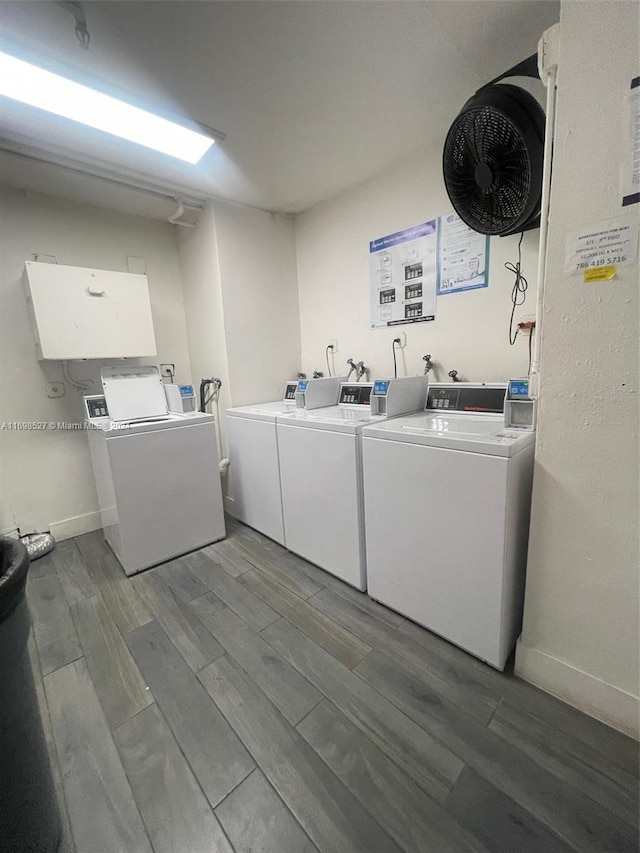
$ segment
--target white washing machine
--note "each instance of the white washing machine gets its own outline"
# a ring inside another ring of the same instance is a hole
[[[526,561],[534,453],[534,430],[504,428],[505,385],[452,384],[431,385],[425,411],[365,429],[363,435],[364,501],[369,595],[497,668],[502,670],[520,632]]]
[[[283,400],[227,409],[225,416],[226,432],[231,463],[229,469],[229,496],[225,498],[226,508],[234,517],[280,544],[285,545],[276,426],[276,416],[301,406],[311,408],[330,405],[336,402],[342,378],[328,378],[294,381],[286,383]]]
[[[362,430],[369,424],[424,407],[428,385],[427,376],[422,376],[363,383],[342,383],[338,405],[318,410],[298,410],[277,416],[277,431],[286,547],[360,590],[366,590],[367,578],[364,538],[361,445]]]
[[[106,368],[102,369],[103,395],[93,395],[85,399],[89,444],[105,538],[128,576],[223,538],[225,531],[214,416],[200,413],[186,414],[168,413],[165,395],[157,367]]]

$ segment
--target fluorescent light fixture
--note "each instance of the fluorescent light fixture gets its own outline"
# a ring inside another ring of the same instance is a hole
[[[0,51],[0,95],[69,119],[177,158],[195,165],[214,143],[215,139],[149,112],[16,58]]]

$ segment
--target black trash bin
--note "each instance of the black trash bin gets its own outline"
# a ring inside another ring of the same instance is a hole
[[[0,537],[0,853],[55,853],[59,846],[61,830],[59,814],[27,646],[30,622],[25,593],[29,559],[26,549],[19,541]]]

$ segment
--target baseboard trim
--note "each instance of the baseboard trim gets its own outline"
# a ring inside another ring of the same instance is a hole
[[[50,523],[49,529],[52,535],[59,541],[96,530],[102,528],[102,522],[101,513],[97,511],[73,517]]]
[[[526,645],[519,638],[516,649],[515,674],[593,717],[637,740],[640,739],[639,725],[640,715],[640,698],[602,680],[540,650]]]

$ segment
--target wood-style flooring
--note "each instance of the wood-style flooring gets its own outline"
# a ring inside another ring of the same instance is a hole
[[[128,579],[98,532],[65,541],[29,569],[28,596],[33,622],[30,649],[64,822],[62,853],[453,853],[630,853],[638,850],[638,744],[513,676],[494,670],[230,518],[226,540]]]

